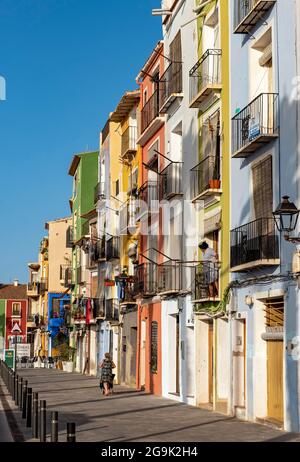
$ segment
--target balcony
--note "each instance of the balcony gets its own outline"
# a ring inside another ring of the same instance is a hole
[[[148,297],[156,295],[157,291],[157,266],[153,263],[142,263],[135,268],[135,281],[134,292],[136,296]]]
[[[141,135],[137,141],[137,144],[144,146],[150,139],[161,127],[164,123],[164,118],[159,116],[159,92],[157,89],[146,103],[142,109],[141,114]]]
[[[276,266],[280,264],[279,253],[279,237],[275,230],[275,226],[273,218],[261,218],[231,231],[231,272],[243,272],[263,266]]]
[[[74,226],[70,226],[67,228],[66,235],[66,247],[68,248],[72,248],[74,244],[75,240]]]
[[[249,33],[254,26],[261,20],[268,11],[276,2],[276,0],[235,0],[234,11],[234,33],[239,34],[245,34]]]
[[[182,62],[172,62],[162,76],[159,82],[160,96],[160,113],[163,114],[167,113],[172,104],[178,99],[183,99],[182,86]]]
[[[180,262],[176,261],[169,261],[157,266],[158,280],[158,284],[157,291],[160,296],[169,296],[178,294],[182,288],[182,266]]]
[[[77,323],[81,323],[86,321],[86,315],[84,309],[80,308],[76,308],[72,313],[72,317],[74,318],[74,322]]]
[[[105,317],[105,302],[104,298],[100,299],[96,298],[92,300],[93,310],[92,315],[94,320],[95,319],[104,319]]]
[[[222,193],[220,175],[220,159],[215,156],[208,156],[195,167],[191,171],[191,193],[192,201],[195,202],[198,200],[202,200],[208,197],[217,195]]]
[[[105,183],[103,182],[99,182],[96,186],[94,190],[94,204],[98,204],[96,203],[100,200],[104,200],[105,198]]]
[[[42,278],[40,282],[40,291],[42,295],[44,293],[47,292],[48,288],[48,278]]]
[[[28,283],[27,288],[27,296],[30,297],[39,297],[40,295],[40,283],[38,282],[34,282],[32,283]]]
[[[158,183],[154,181],[149,181],[144,183],[141,187],[138,192],[138,197],[136,209],[136,221],[140,221],[144,217],[150,214],[154,213],[158,213],[158,206],[159,198],[158,187]]]
[[[102,237],[101,239],[97,241],[96,245],[95,258],[98,262],[102,262],[106,260],[106,242],[105,237]]]
[[[119,237],[111,237],[106,243],[106,260],[108,261],[121,258],[120,257],[120,247],[119,243],[120,241]]]
[[[124,159],[130,159],[136,154],[137,148],[137,127],[135,126],[129,126],[122,135],[121,148],[121,158]]]
[[[132,198],[131,197],[126,203],[121,206],[120,211],[120,234],[123,235],[127,235],[135,232],[136,228],[136,199]]]
[[[164,199],[169,199],[177,195],[182,195],[182,162],[173,162],[163,169],[161,173],[161,197]]]
[[[221,69],[221,64],[222,50],[218,49],[208,49],[191,70],[189,74],[190,78],[190,108],[200,108],[205,100],[213,95],[217,94],[222,90]]]
[[[60,268],[60,282],[64,287],[71,288],[73,284],[72,283],[72,270],[71,266],[67,265],[61,265]]]
[[[232,144],[233,148],[232,153],[232,158],[246,158],[265,144],[275,139],[279,136],[279,95],[274,93],[262,93],[245,108],[236,114],[232,120]]]
[[[106,321],[115,322],[119,322],[119,305],[118,300],[114,299],[110,299],[105,301],[105,317]]]
[[[220,263],[208,262],[203,261],[196,266],[192,268],[194,274],[193,281],[193,303],[200,303],[209,302],[220,301]]]
[[[76,268],[76,280],[77,284],[84,284],[86,282],[85,269],[84,267],[80,266]]]

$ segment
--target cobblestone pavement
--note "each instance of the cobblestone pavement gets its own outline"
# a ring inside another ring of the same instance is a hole
[[[50,411],[59,411],[59,441],[66,441],[66,422],[75,422],[77,427],[77,442],[218,442],[245,442],[300,441],[300,435],[285,433],[267,426],[240,421],[234,418],[193,407],[180,403],[122,387],[115,387],[115,392],[112,396],[104,397],[100,392],[98,386],[98,379],[49,369],[25,369],[19,372],[28,381],[34,392],[39,392],[39,399],[45,399],[47,403],[48,414],[47,421],[50,425]],[[22,432],[26,441],[34,441],[31,436],[31,430],[25,428],[24,421],[11,400],[8,400],[11,408],[15,409],[14,415],[18,425]],[[48,426],[48,436],[51,430]]]

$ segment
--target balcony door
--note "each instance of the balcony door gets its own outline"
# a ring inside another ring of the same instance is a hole
[[[253,198],[254,219],[257,220],[265,218],[272,218],[273,206],[273,195],[272,160],[272,156],[270,155],[253,165],[252,170]],[[273,224],[270,220],[270,226],[273,227]]]

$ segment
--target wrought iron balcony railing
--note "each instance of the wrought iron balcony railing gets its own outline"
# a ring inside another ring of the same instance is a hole
[[[231,231],[231,270],[234,272],[245,271],[259,266],[280,265],[279,254],[279,238],[275,228],[275,224],[273,218],[263,218],[251,222],[245,225],[239,227]]]
[[[41,293],[45,293],[48,289],[48,278],[41,278],[40,283],[40,291]]]
[[[120,257],[120,241],[119,237],[111,237],[106,243],[106,257],[107,261],[109,261],[115,259],[119,259]]]
[[[74,226],[70,226],[67,228],[66,235],[66,247],[68,248],[72,248],[74,244],[75,240]]]
[[[141,114],[141,132],[143,133],[155,119],[155,118],[159,116],[159,92],[160,91],[156,90],[146,103],[142,109]]]
[[[157,292],[161,294],[167,294],[165,295],[175,294],[181,291],[182,287],[182,266],[180,262],[176,261],[168,261],[164,263],[157,266],[158,278],[158,283]]]
[[[245,34],[249,33],[254,26],[262,19],[267,12],[276,2],[276,0],[235,0],[234,9],[234,33],[241,33]]]
[[[196,199],[202,199],[207,196],[216,194],[221,192],[220,167],[220,159],[215,156],[208,156],[203,160],[195,167],[191,171],[191,196],[195,202]]]
[[[65,287],[71,288],[70,287],[72,286],[72,267],[69,265],[61,265],[60,268],[60,283]]]
[[[32,283],[28,283],[27,286],[27,296],[32,297],[36,297],[40,295],[40,283],[38,282],[34,282]]]
[[[85,268],[82,266],[78,266],[76,270],[76,280],[77,284],[83,284],[85,281]]]
[[[194,280],[193,295],[194,302],[199,302],[219,300],[220,296],[220,286],[219,282],[220,274],[220,263],[211,262],[207,261],[203,261],[196,266],[192,268],[194,275],[193,282]]]
[[[161,197],[164,199],[168,199],[174,196],[182,194],[182,162],[175,162],[170,164],[162,170],[161,175]]]
[[[99,182],[96,186],[94,192],[94,204],[95,204],[100,200],[104,200],[105,198],[105,183],[103,182]]]
[[[222,87],[221,64],[222,50],[218,49],[208,49],[191,70],[189,74],[190,78],[190,107],[195,108],[200,107],[204,100],[212,94],[212,93],[221,91]]]
[[[129,155],[133,155],[136,153],[137,149],[137,127],[135,126],[129,126],[122,135],[121,148],[121,158],[125,158]]]
[[[160,100],[160,113],[166,113],[171,105],[177,97],[182,97],[182,87],[183,89],[182,80],[182,62],[172,62],[168,67],[162,76],[159,82]]]
[[[105,302],[104,298],[98,299],[100,298],[94,298],[92,301],[93,310],[92,313],[93,319],[95,319],[99,318],[104,319],[105,317]]]
[[[141,187],[138,192],[138,198],[136,206],[136,220],[139,221],[141,217],[147,214],[156,213],[158,212],[158,204],[159,198],[158,183],[155,181],[146,181]]]
[[[279,95],[276,93],[262,93],[256,98],[246,107],[235,115],[232,120],[232,156],[244,158],[250,155],[263,145],[278,137],[279,133]]]
[[[114,299],[109,299],[105,300],[105,319],[108,321],[119,321],[119,305],[118,300]]]
[[[139,265],[135,268],[135,282],[134,291],[137,296],[154,296],[157,292],[157,265],[150,263],[143,263]]]

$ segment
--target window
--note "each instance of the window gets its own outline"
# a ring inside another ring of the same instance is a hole
[[[151,371],[153,374],[157,374],[158,368],[158,323],[155,321],[151,323]]]
[[[19,303],[13,303],[12,306],[12,315],[15,316],[19,316],[17,317],[21,316],[21,304]]]
[[[60,299],[53,299],[52,302],[52,318],[59,318],[60,316]]]
[[[255,219],[267,218],[272,217],[273,205],[273,192],[272,169],[272,156],[268,156],[259,162],[255,164],[252,168],[253,194],[253,202]]]
[[[115,185],[115,196],[117,197],[119,194],[120,193],[119,180],[116,180]]]

